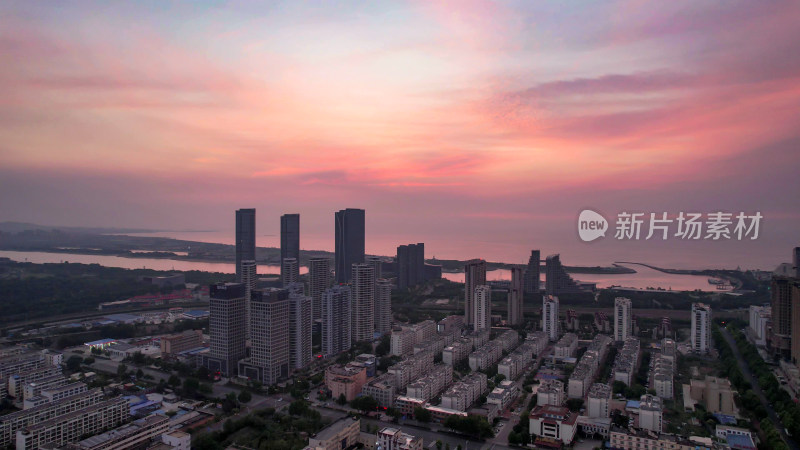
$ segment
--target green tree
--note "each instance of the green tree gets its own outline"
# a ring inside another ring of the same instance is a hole
[[[336,401],[341,405],[345,405],[347,402],[346,396],[344,394],[340,394]]]
[[[127,375],[128,367],[124,363],[120,363],[117,368],[117,376],[120,378],[125,378]]]
[[[168,378],[167,384],[172,387],[175,388],[179,387],[181,384],[181,380],[177,375],[173,374]]]
[[[72,372],[76,372],[80,370],[83,359],[82,357],[75,355],[68,357],[66,362],[66,366],[68,370]]]
[[[430,411],[422,407],[414,407],[414,418],[420,422],[426,423],[430,422],[432,418]]]
[[[241,390],[238,396],[238,401],[241,403],[245,404],[251,401],[252,400],[252,396],[250,392],[246,390]]]
[[[364,413],[367,413],[376,410],[378,406],[378,402],[374,398],[370,396],[362,396],[354,399],[350,402],[350,406],[354,409],[356,409]]]
[[[94,363],[95,362],[95,358],[90,356],[83,359],[83,364],[90,365]]]

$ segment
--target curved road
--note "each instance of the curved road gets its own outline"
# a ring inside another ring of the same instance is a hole
[[[753,375],[748,365],[742,356],[732,336],[726,328],[720,327],[721,334],[727,343],[731,348],[739,366],[745,378],[751,385],[752,389],[758,397],[768,414],[768,417],[772,420],[784,441],[791,450],[799,450],[796,442],[787,435],[784,427],[775,411],[769,402],[758,384],[758,380]]]

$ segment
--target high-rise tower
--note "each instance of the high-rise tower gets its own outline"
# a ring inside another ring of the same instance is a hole
[[[353,264],[351,281],[352,295],[352,338],[354,342],[371,340],[374,332],[374,314],[375,284],[374,267],[368,264]]]
[[[256,227],[256,209],[238,209],[235,216],[236,220],[236,247],[235,262],[236,278],[238,282],[242,282],[242,269],[241,262],[245,260],[250,260],[255,261],[256,257],[255,253],[256,247],[255,229]]]
[[[297,260],[299,266],[300,256],[300,214],[283,214],[280,219],[280,236],[281,240],[280,255],[281,262],[288,258],[293,258]],[[283,265],[282,264],[281,278],[284,279]],[[289,284],[284,280],[284,285]]]
[[[523,285],[523,272],[522,268],[514,267],[511,270],[511,280],[508,295],[508,323],[511,325],[520,325],[523,320],[523,294],[524,290]]]
[[[481,259],[474,259],[466,263],[465,268],[465,317],[464,322],[466,326],[472,326],[474,323],[473,317],[475,288],[481,285],[486,285],[486,262]]]
[[[335,212],[335,274],[337,283],[346,283],[351,280],[352,272],[352,265],[364,263],[365,253],[365,211],[362,209],[353,209],[349,208]]]

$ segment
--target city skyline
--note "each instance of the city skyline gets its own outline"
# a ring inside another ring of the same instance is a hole
[[[279,213],[299,211],[304,217],[304,243],[328,233],[330,211],[347,206],[367,209],[371,241],[427,242],[432,256],[523,262],[530,247],[560,253],[570,260],[654,255],[685,266],[701,256],[704,265],[731,263],[769,268],[783,260],[781,249],[796,245],[800,206],[797,158],[798,56],[797,3],[780,1],[765,9],[751,3],[676,3],[639,6],[626,2],[590,3],[571,10],[544,4],[485,4],[477,1],[453,10],[439,5],[386,3],[365,9],[285,4],[268,7],[205,2],[169,7],[137,3],[118,8],[84,4],[50,8],[21,1],[0,5],[5,21],[0,31],[2,71],[0,200],[4,219],[55,225],[93,225],[172,229],[229,229],[223,211],[252,206],[277,219],[259,222],[259,233],[275,231]],[[574,234],[574,217],[585,206],[613,215],[621,211],[761,211],[765,216],[761,238],[755,242],[677,243],[677,249],[656,243],[580,246]],[[482,242],[498,250],[460,254]]]

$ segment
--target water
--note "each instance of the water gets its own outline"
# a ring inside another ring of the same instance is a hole
[[[40,264],[45,263],[60,263],[64,262],[88,264],[98,264],[109,267],[115,267],[129,269],[139,269],[143,268],[164,271],[186,271],[193,270],[209,272],[235,273],[235,263],[202,262],[155,258],[129,258],[106,255],[88,255],[65,253],[33,252],[0,251],[0,257],[4,257],[21,262],[28,262]],[[273,275],[280,274],[280,265],[259,265],[257,270],[260,275]],[[309,270],[304,266],[300,266],[300,274],[306,274]]]
[[[38,263],[56,263],[67,262],[89,264],[99,264],[104,266],[131,269],[144,268],[163,271],[182,271],[195,270],[209,272],[234,273],[234,264],[228,263],[203,262],[153,258],[129,258],[105,255],[86,255],[65,253],[0,251],[0,257],[5,257],[16,261]],[[595,282],[599,288],[606,288],[612,285],[635,289],[658,288],[673,290],[691,290],[716,291],[715,286],[709,284],[706,276],[670,274],[657,271],[641,265],[627,265],[638,272],[634,274],[574,274],[573,278],[585,282]],[[491,281],[510,280],[510,271],[505,269],[487,271],[487,280]],[[280,267],[276,265],[258,265],[258,273],[264,275],[276,275],[280,273]],[[456,282],[464,283],[464,272],[450,273],[444,272],[443,278]],[[300,274],[306,274],[309,270],[304,266],[300,268]]]

